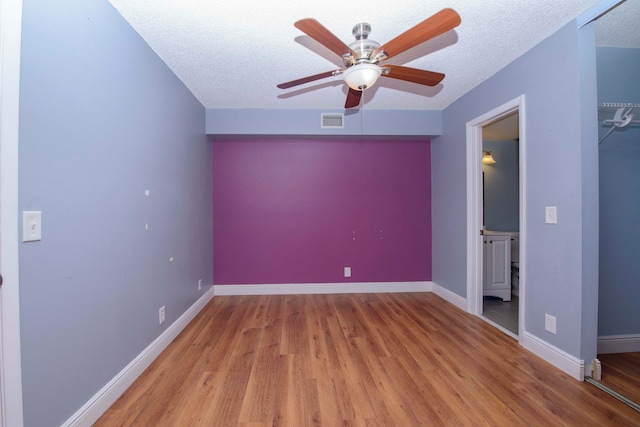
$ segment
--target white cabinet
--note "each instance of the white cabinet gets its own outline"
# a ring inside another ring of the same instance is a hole
[[[483,250],[483,295],[498,297],[506,301],[511,301],[511,236],[508,234],[491,234],[484,235]]]

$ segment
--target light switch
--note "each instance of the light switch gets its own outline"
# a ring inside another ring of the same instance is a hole
[[[36,241],[41,240],[42,232],[41,215],[41,211],[23,211],[23,242]]]
[[[550,207],[546,207],[545,210],[545,222],[548,224],[557,224],[557,209],[554,205]]]

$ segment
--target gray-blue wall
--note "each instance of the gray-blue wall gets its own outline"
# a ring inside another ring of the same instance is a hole
[[[459,295],[466,296],[467,213],[466,198],[466,123],[524,93],[525,97],[526,141],[526,213],[528,220],[526,226],[527,243],[526,310],[525,326],[527,332],[575,356],[590,361],[596,354],[597,256],[597,236],[590,235],[597,229],[597,156],[597,133],[595,65],[595,38],[592,26],[578,30],[576,22],[571,22],[448,107],[443,114],[443,136],[432,140],[433,281]],[[545,206],[558,206],[558,225],[545,224]],[[544,329],[545,312],[557,317],[557,334],[553,335]]]
[[[383,138],[387,136],[401,136],[409,138],[425,139],[442,134],[442,111],[406,110],[337,110],[331,111],[310,109],[298,110],[284,109],[272,110],[250,109],[207,109],[207,134],[220,136],[241,135],[246,136],[253,135],[261,138],[270,135],[280,136],[284,135],[303,136],[342,136],[359,137],[364,135]],[[322,128],[321,113],[344,113],[344,128]]]
[[[211,147],[205,134],[205,109],[106,0],[76,0],[56,1],[24,0],[20,104],[19,210],[42,210],[43,234],[41,242],[20,243],[20,287],[24,417],[26,426],[53,426],[62,424],[153,341],[203,294],[197,291],[197,280],[212,283]],[[158,308],[166,305],[166,324],[158,326]]]
[[[616,129],[599,146],[600,162],[600,259],[599,316],[598,333],[603,336],[613,335],[640,334],[640,316],[637,303],[640,299],[640,187],[640,124],[633,124],[625,128]],[[597,49],[598,95],[599,102],[640,103],[640,49],[602,47]],[[602,138],[611,127],[601,122],[599,130]],[[640,114],[636,113],[633,119],[640,120]]]
[[[519,231],[519,152],[517,139],[508,141],[483,141],[483,149],[491,152],[496,164],[483,165],[484,187],[484,225],[487,230],[500,231]]]

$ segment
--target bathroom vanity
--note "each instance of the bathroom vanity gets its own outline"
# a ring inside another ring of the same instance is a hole
[[[510,232],[485,231],[484,235],[483,248],[483,295],[496,297],[500,298],[504,301],[511,301],[511,241],[512,237]]]

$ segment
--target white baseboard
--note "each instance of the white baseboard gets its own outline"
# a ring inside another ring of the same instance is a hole
[[[432,282],[426,281],[418,282],[369,282],[330,283],[286,284],[251,284],[229,285],[214,285],[215,295],[280,295],[303,294],[329,294],[352,293],[383,293],[406,292],[430,292],[432,289]]]
[[[432,287],[431,291],[453,305],[466,312],[467,310],[467,302],[466,298],[462,297],[455,293],[441,286],[434,282],[432,282]]]
[[[631,352],[640,352],[640,334],[632,334],[628,335],[621,335],[599,336],[598,339],[597,350],[598,354],[624,353]]]
[[[521,345],[543,359],[579,381],[584,381],[585,373],[585,364],[584,360],[579,359],[550,344],[542,339],[527,332],[523,332],[523,336],[521,341]]]
[[[99,391],[80,409],[61,426],[65,427],[90,427],[119,397],[178,335],[183,330],[214,296],[214,291],[212,287],[204,294],[181,316],[119,373]]]

